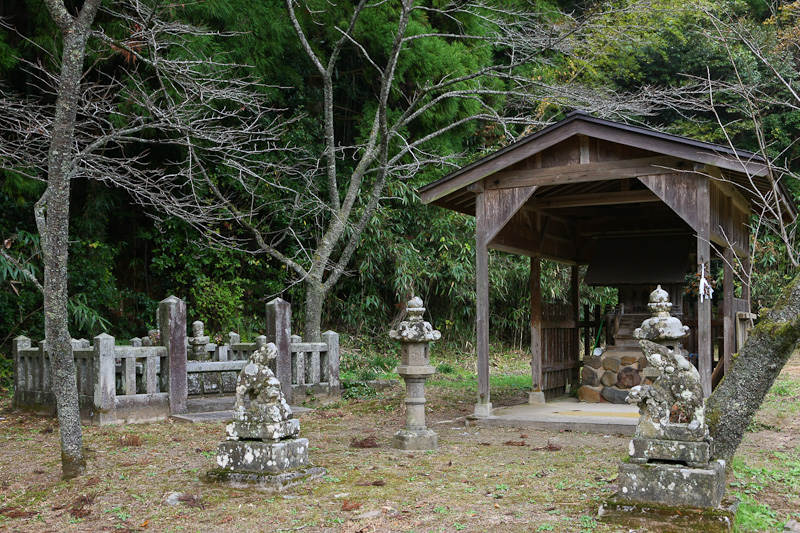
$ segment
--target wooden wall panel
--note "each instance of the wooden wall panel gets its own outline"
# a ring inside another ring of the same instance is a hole
[[[542,389],[545,393],[546,398],[550,398],[563,395],[567,384],[573,384],[577,379],[580,365],[579,348],[574,332],[578,329],[573,319],[573,306],[569,304],[546,304],[541,306],[542,314],[541,344],[542,348]]]

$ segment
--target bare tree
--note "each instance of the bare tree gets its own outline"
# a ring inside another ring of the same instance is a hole
[[[37,101],[0,91],[0,167],[46,182],[46,190],[35,205],[35,217],[41,240],[45,276],[41,284],[24,264],[3,251],[43,293],[46,337],[60,426],[63,476],[67,479],[81,474],[85,468],[75,372],[68,322],[67,274],[70,182],[77,178],[96,179],[130,191],[140,202],[170,212],[203,211],[205,221],[221,221],[230,216],[223,205],[208,201],[213,195],[199,193],[199,189],[218,187],[207,168],[222,169],[227,173],[248,173],[250,186],[259,187],[261,176],[278,173],[286,150],[276,144],[284,122],[279,125],[272,110],[265,103],[263,87],[247,79],[241,68],[218,58],[200,56],[189,47],[191,40],[210,33],[196,27],[159,17],[172,7],[158,3],[159,11],[145,1],[116,2],[102,9],[100,0],[86,0],[77,12],[59,0],[46,0],[47,9],[61,31],[61,51],[47,61],[25,65],[44,96]],[[87,46],[96,46],[96,52],[121,63],[116,69],[103,70],[102,61],[86,66]],[[130,33],[117,38],[95,19],[101,9],[104,19],[124,22]],[[155,144],[172,160],[153,163],[148,148]],[[243,191],[250,199],[258,197],[251,191]],[[240,209],[237,215],[246,216],[248,211]]]
[[[391,182],[408,179],[429,167],[455,167],[463,162],[457,154],[443,152],[436,140],[468,124],[493,124],[509,142],[526,126],[546,124],[550,118],[530,112],[543,98],[557,105],[579,107],[604,116],[651,113],[654,108],[670,106],[676,101],[673,88],[668,92],[650,88],[637,94],[622,94],[578,87],[573,81],[559,86],[530,77],[533,68],[549,65],[546,52],[562,56],[572,54],[584,36],[584,28],[593,22],[592,16],[581,21],[562,13],[559,25],[548,21],[537,9],[521,0],[511,9],[506,2],[449,1],[436,8],[427,2],[403,0],[390,9],[383,0],[361,0],[353,5],[345,22],[334,28],[339,38],[326,43],[308,36],[329,18],[306,0],[285,0],[287,13],[299,44],[322,89],[317,107],[322,115],[318,153],[309,152],[294,174],[306,187],[282,181],[283,204],[263,204],[264,198],[234,197],[210,186],[215,199],[253,238],[254,247],[222,238],[223,244],[245,248],[254,253],[265,253],[285,265],[305,287],[305,332],[307,340],[319,340],[324,301],[348,269],[349,263]],[[454,63],[451,70],[438,73],[437,77],[420,81],[403,77],[398,70],[413,48],[435,39],[468,44],[464,49],[476,53],[502,54],[502,59],[465,71]],[[342,90],[336,82],[345,55],[355,55],[375,79],[370,102],[362,102],[365,130],[355,138],[344,136],[336,101]],[[386,37],[387,49],[371,49],[363,37],[370,12],[378,10],[391,21],[392,33]],[[240,211],[242,203],[280,210],[292,223],[277,224],[270,214],[256,218],[252,209]],[[432,119],[444,110],[458,105],[463,111],[455,120],[442,124]],[[431,18],[448,21],[450,30],[437,30],[419,22]],[[243,190],[260,192],[246,182],[253,176],[244,171],[237,177]],[[203,228],[203,214],[187,211],[182,216]],[[479,20],[478,32],[464,20]]]
[[[785,193],[787,181],[797,179],[789,153],[794,143],[782,147],[779,140],[771,137],[765,125],[765,117],[772,112],[786,112],[800,110],[800,95],[795,88],[800,75],[800,67],[795,57],[795,43],[788,47],[782,43],[773,25],[754,24],[743,19],[721,15],[704,4],[697,8],[709,23],[697,36],[716,42],[726,55],[734,74],[733,78],[723,80],[708,78],[696,81],[705,85],[705,102],[694,99],[692,105],[707,112],[715,118],[729,145],[733,147],[731,131],[741,130],[743,125],[754,134],[760,156],[767,162],[768,172],[764,177],[749,176],[749,181],[736,185],[755,205],[754,236],[767,231],[785,243],[786,262],[796,269],[800,265],[796,240],[797,220],[791,215],[798,210],[789,204]],[[750,423],[781,370],[800,345],[800,277],[796,277],[783,291],[775,306],[766,312],[740,351],[734,357],[732,366],[707,401],[707,419],[714,442],[714,456],[730,463]],[[751,262],[750,270],[742,276],[749,283],[753,274]],[[795,6],[793,15],[796,25],[800,14]]]

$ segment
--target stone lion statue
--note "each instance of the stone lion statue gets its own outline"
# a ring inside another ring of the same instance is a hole
[[[292,418],[292,412],[282,392],[281,384],[267,364],[277,357],[277,348],[273,343],[269,343],[253,352],[247,364],[240,372],[237,380],[235,408],[235,414],[240,418],[246,415],[251,419],[255,419],[267,422],[280,422]],[[246,407],[246,400],[249,400],[249,407]]]
[[[671,440],[685,440],[696,441],[705,440],[708,436],[708,430],[704,418],[704,396],[699,374],[696,368],[679,352],[648,340],[640,340],[640,346],[650,365],[660,370],[661,374],[652,385],[641,385],[631,388],[628,399],[628,403],[638,403],[641,417],[636,433],[637,437]]]

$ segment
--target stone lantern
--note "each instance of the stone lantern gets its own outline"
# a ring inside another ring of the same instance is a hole
[[[433,328],[430,323],[424,321],[422,317],[425,310],[422,299],[413,296],[407,303],[408,316],[406,321],[401,322],[397,330],[391,330],[388,335],[401,343],[401,361],[396,372],[405,380],[407,393],[405,401],[407,414],[406,427],[394,434],[393,443],[395,448],[406,450],[434,450],[438,444],[437,434],[425,426],[425,381],[436,371],[429,363],[429,342],[441,339],[441,333]]]

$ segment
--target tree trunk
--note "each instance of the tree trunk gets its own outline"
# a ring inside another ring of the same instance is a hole
[[[68,253],[70,180],[75,173],[77,163],[74,152],[74,132],[86,46],[91,26],[101,0],[86,0],[77,19],[70,15],[63,4],[54,0],[47,0],[47,5],[52,17],[61,28],[64,41],[61,68],[57,92],[52,136],[48,154],[47,189],[37,204],[37,223],[41,236],[44,265],[44,290],[45,336],[51,365],[52,385],[57,407],[61,441],[62,475],[66,480],[80,475],[84,472],[86,464],[83,452],[82,435],[76,377],[68,320]]]
[[[724,460],[730,464],[748,426],[772,385],[786,363],[797,348],[800,341],[800,275],[788,286],[777,303],[754,329],[744,346],[734,357],[731,369],[706,402],[706,418],[714,444],[714,458]]]
[[[321,320],[323,304],[326,296],[326,290],[321,282],[309,278],[306,283],[305,314],[304,342],[320,342],[321,336]]]

